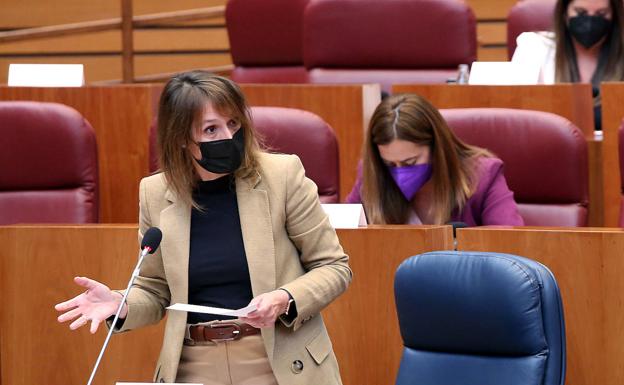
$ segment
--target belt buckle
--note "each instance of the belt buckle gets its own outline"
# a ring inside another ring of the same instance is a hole
[[[235,329],[232,331],[233,337],[213,339],[208,340],[215,342],[230,341],[239,340],[242,336],[242,331],[241,327],[237,323],[231,322],[225,322],[221,323],[213,323],[208,325],[211,329],[230,328]]]

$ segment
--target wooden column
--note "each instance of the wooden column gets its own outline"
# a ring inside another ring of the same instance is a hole
[[[122,67],[123,83],[132,83],[134,79],[133,43],[133,17],[132,0],[121,0],[122,18]]]

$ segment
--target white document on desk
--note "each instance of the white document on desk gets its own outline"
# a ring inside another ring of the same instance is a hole
[[[170,310],[190,312],[206,314],[222,315],[226,316],[243,317],[256,310],[257,308],[255,304],[247,306],[243,308],[235,310],[204,306],[177,303],[166,308]]]

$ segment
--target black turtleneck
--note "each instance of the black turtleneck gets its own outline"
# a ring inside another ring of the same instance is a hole
[[[231,174],[212,181],[201,181],[194,192],[193,197],[203,210],[192,209],[191,217],[189,273],[189,304],[235,309],[247,306],[252,298],[251,284],[242,235],[234,179]],[[231,318],[206,314],[188,313],[187,322],[194,323]]]

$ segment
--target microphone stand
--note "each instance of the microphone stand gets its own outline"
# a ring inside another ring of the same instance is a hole
[[[152,250],[148,245],[141,250],[139,254],[139,259],[130,279],[114,318],[112,322],[112,327],[110,327],[107,336],[101,349],[98,357],[89,379],[86,385],[91,385],[96,373],[99,366],[101,360],[115,328],[117,322],[119,318],[121,311],[129,293],[130,289],[140,272],[140,267],[145,257]]]

